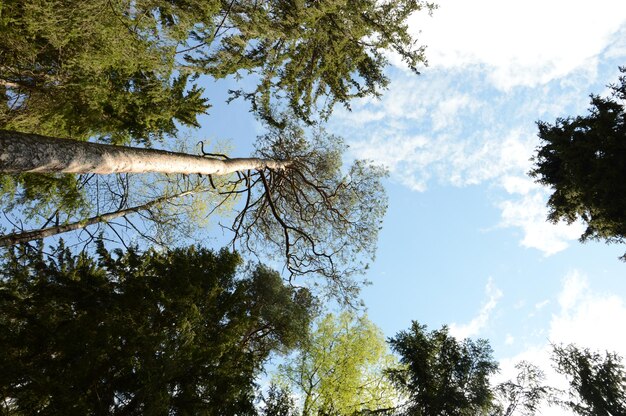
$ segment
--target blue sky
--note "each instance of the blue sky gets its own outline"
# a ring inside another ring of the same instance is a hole
[[[526,176],[537,141],[535,122],[586,113],[590,93],[605,94],[609,83],[617,81],[618,65],[626,65],[626,3],[621,0],[563,1],[441,0],[433,16],[417,16],[410,22],[414,32],[425,46],[430,65],[417,77],[399,65],[389,68],[391,85],[380,100],[366,99],[352,103],[352,112],[337,108],[327,129],[344,137],[351,146],[346,158],[366,158],[385,165],[391,174],[386,182],[390,206],[380,238],[377,258],[366,276],[373,283],[362,292],[370,317],[389,337],[408,327],[412,319],[436,328],[447,323],[457,337],[483,337],[489,339],[501,364],[501,380],[514,375],[513,364],[524,358],[545,368],[553,384],[564,382],[551,373],[547,354],[549,343],[574,342],[581,346],[618,352],[626,357],[626,265],[617,259],[626,248],[591,242],[583,245],[577,241],[583,224],[550,224],[545,221],[547,192]],[[204,135],[232,139],[235,154],[246,154],[257,126],[241,114],[247,110],[242,102],[227,107],[217,106],[203,122]],[[550,407],[541,413],[550,416],[568,414]]]
[[[626,65],[626,4],[622,1],[530,1],[522,2],[441,0],[432,17],[419,16],[411,23],[427,48],[430,65],[417,77],[398,67],[390,69],[391,87],[381,100],[363,100],[352,105],[352,113],[339,109],[331,121],[331,130],[347,138],[352,156],[384,162],[391,174],[387,185],[390,206],[379,243],[378,257],[367,277],[374,283],[363,294],[371,318],[390,336],[407,327],[413,318],[434,328],[447,323],[458,337],[488,337],[502,366],[502,378],[512,375],[512,364],[524,358],[548,368],[546,353],[549,343],[572,342],[589,348],[615,350],[626,356],[626,264],[617,260],[626,247],[576,241],[583,226],[545,223],[547,192],[526,176],[534,149],[538,144],[535,121],[586,113],[590,93],[606,94],[606,84],[617,81],[618,65]],[[549,408],[542,415],[560,415],[563,411]],[[549,374],[556,384],[563,382]]]

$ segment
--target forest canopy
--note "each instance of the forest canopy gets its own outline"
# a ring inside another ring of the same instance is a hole
[[[97,256],[75,255],[61,245],[54,255],[19,249],[12,251],[0,273],[0,394],[2,410],[14,414],[105,414],[116,415],[151,414],[254,414],[255,380],[271,352],[288,351],[304,339],[314,304],[310,291],[286,286],[278,273],[262,266],[243,268],[240,255],[224,250],[217,252],[195,247],[159,252],[151,250],[142,253],[135,249],[110,253],[99,243]]]
[[[205,87],[216,80],[228,79],[232,86],[229,99],[244,98],[266,131],[257,147],[259,154],[270,157],[295,154],[299,160],[289,170],[243,168],[235,175],[219,178],[181,175],[174,171],[137,180],[124,173],[108,179],[89,171],[79,174],[55,174],[8,170],[0,178],[1,201],[7,208],[7,235],[46,229],[45,236],[69,229],[79,229],[80,243],[91,244],[101,232],[106,239],[125,244],[127,233],[144,239],[150,244],[170,245],[191,229],[190,221],[232,211],[234,240],[253,234],[254,239],[242,238],[242,254],[250,248],[258,235],[282,258],[291,274],[317,273],[342,287],[340,292],[354,292],[352,283],[343,280],[339,272],[361,271],[372,256],[386,202],[380,181],[385,172],[366,161],[356,161],[350,169],[343,168],[343,143],[337,136],[316,133],[337,103],[347,106],[354,97],[378,96],[388,83],[385,73],[390,53],[398,55],[415,74],[426,65],[424,47],[409,33],[408,18],[416,12],[430,13],[436,5],[423,0],[349,0],[244,2],[235,0],[187,1],[123,0],[118,2],[34,1],[3,1],[0,15],[0,127],[11,137],[33,133],[45,137],[107,143],[120,146],[136,145],[191,149],[189,144],[179,145],[180,134],[198,127],[198,117],[208,112],[215,99]],[[203,157],[221,161],[232,158],[218,151],[203,152]],[[3,161],[17,160],[14,154],[2,154]],[[244,198],[254,198],[238,212]],[[314,226],[303,233],[302,223]]]
[[[382,1],[364,0],[283,1],[251,2],[231,0],[185,1],[124,0],[116,2],[97,0],[86,3],[77,1],[29,1],[9,0],[3,2],[0,17],[0,128],[82,139],[95,136],[116,143],[127,143],[132,140],[146,143],[177,131],[176,123],[194,126],[198,115],[208,110],[209,104],[197,82],[201,74],[214,79],[245,76],[257,85],[247,90],[242,87],[232,91],[233,97],[243,96],[249,100],[254,111],[267,120],[274,120],[273,107],[282,106],[304,120],[309,120],[321,99],[327,99],[319,114],[328,114],[336,102],[348,105],[352,98],[379,94],[389,81],[383,72],[388,63],[385,51],[394,50],[415,73],[425,63],[424,50],[408,32],[407,19],[413,12],[433,10],[434,4],[419,0]]]

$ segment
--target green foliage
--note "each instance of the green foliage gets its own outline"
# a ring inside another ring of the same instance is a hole
[[[378,94],[389,82],[383,71],[388,62],[383,51],[394,50],[416,73],[419,66],[425,63],[424,48],[415,46],[415,41],[409,33],[407,19],[413,13],[423,9],[431,10],[436,6],[423,0],[388,0],[384,1],[364,0],[273,0],[265,2],[261,8],[255,3],[231,0],[222,0],[223,26],[234,29],[193,34],[199,43],[210,44],[220,34],[220,43],[214,48],[193,49],[184,56],[195,70],[203,71],[217,78],[246,73],[255,74],[259,81],[254,91],[234,90],[234,97],[243,96],[251,100],[254,109],[264,118],[272,120],[271,107],[272,99],[286,100],[288,106],[300,119],[308,120],[319,99],[326,97],[328,101],[322,110],[328,114],[336,102],[347,105],[352,98]]]
[[[82,2],[75,0],[3,0],[0,18],[0,128],[82,140],[97,140],[120,144],[139,142],[146,145],[176,133],[178,125],[197,126],[196,117],[210,107],[196,81],[204,74],[215,79],[248,75],[254,88],[241,87],[232,93],[249,98],[256,113],[275,127],[290,124],[276,118],[275,111],[288,108],[292,117],[311,122],[320,104],[323,119],[338,101],[348,106],[349,99],[378,94],[388,81],[384,74],[389,49],[400,55],[416,73],[425,60],[423,50],[409,34],[407,20],[414,11],[434,9],[434,4],[420,0],[326,0],[320,1],[274,0],[261,4],[235,0],[103,0]],[[251,217],[238,217],[237,230],[246,229],[244,248],[258,243],[271,254],[286,252],[288,270],[295,274],[318,273],[327,278],[334,290],[351,299],[359,288],[350,276],[362,270],[374,253],[375,243],[386,201],[380,180],[385,171],[359,160],[347,172],[342,170],[341,155],[345,147],[337,140],[316,138],[311,142],[290,142],[279,151],[274,148],[267,154],[293,153],[296,168],[284,174],[271,175],[272,188],[250,209]],[[87,189],[88,177],[16,175],[1,178],[4,202],[8,207],[24,206],[22,213],[47,225],[85,219],[87,211],[100,214],[116,200],[119,211],[128,207],[128,189],[99,200]],[[266,137],[276,140],[285,132],[275,130]],[[147,217],[162,213],[158,206]],[[162,235],[165,227],[154,227]],[[261,144],[260,153],[270,148]]]
[[[114,238],[115,234],[110,231],[113,226],[119,235],[126,235],[130,238],[144,241],[154,246],[169,247],[191,244],[203,241],[211,232],[216,223],[215,217],[227,217],[235,209],[234,205],[235,201],[218,193],[229,189],[227,182],[231,176],[214,177],[210,181],[208,176],[171,174],[134,174],[122,175],[119,181],[124,184],[115,191],[118,195],[107,205],[107,211],[117,211],[122,203],[127,207],[139,206],[159,199],[163,200],[136,214],[124,217],[124,225],[131,224],[132,231],[124,226],[118,226],[119,220],[100,224],[95,228],[104,232],[107,237]],[[110,188],[98,194],[96,185],[99,181],[101,190],[107,182],[105,178],[100,177],[97,182],[92,180],[88,186],[92,199],[102,202],[106,201]],[[88,217],[97,213],[93,209]]]
[[[328,97],[326,112],[338,101],[347,105],[351,98],[377,94],[388,82],[383,71],[388,62],[383,51],[394,50],[414,71],[425,62],[423,47],[418,47],[408,31],[407,18],[414,12],[424,9],[432,10],[435,6],[423,0],[398,0],[379,2],[372,0],[328,0],[311,2],[300,0],[274,0],[262,4],[231,0],[138,0],[80,2],[75,0],[31,1],[8,0],[3,2],[0,26],[0,92],[4,104],[0,110],[0,128],[82,139],[92,136],[105,137],[116,143],[153,138],[176,131],[173,120],[194,126],[196,115],[207,110],[207,101],[200,97],[201,90],[194,86],[185,92],[187,76],[173,77],[177,69],[181,74],[208,75],[215,78],[252,73],[259,83],[253,91],[235,90],[234,96],[243,95],[250,99],[255,111],[270,120],[272,98],[285,102],[298,117],[308,120],[319,98]]]
[[[4,104],[0,110],[0,128],[82,139],[93,136],[102,137],[116,143],[138,140],[148,141],[177,131],[173,120],[195,126],[195,116],[209,108],[195,84],[186,90],[187,76],[175,74],[209,75],[216,79],[252,73],[258,84],[253,91],[235,90],[234,96],[243,95],[250,99],[255,110],[266,119],[271,119],[271,101],[285,102],[298,117],[308,120],[319,98],[328,97],[324,110],[328,112],[337,101],[347,105],[351,98],[378,94],[388,81],[383,72],[388,62],[384,51],[393,50],[415,71],[425,62],[423,47],[417,46],[408,31],[407,18],[421,9],[431,10],[436,6],[423,0],[398,0],[379,2],[372,0],[273,0],[262,4],[231,0],[132,0],[82,2],[75,0],[33,1],[5,0],[0,21],[0,95]]]
[[[148,142],[176,132],[175,121],[192,126],[197,125],[196,116],[208,108],[206,99],[201,97],[202,90],[194,86],[186,89],[188,77],[184,75],[173,77],[175,46],[156,35],[166,34],[154,20],[155,6],[138,2],[122,1],[115,4],[104,0],[81,2],[73,0],[37,1],[26,2],[10,0],[3,2],[3,21],[0,25],[0,88],[5,96],[5,104],[0,109],[0,128],[81,139],[96,137],[120,144],[134,140]]]
[[[296,355],[279,367],[279,379],[286,384],[302,394],[302,415],[351,415],[391,407],[397,397],[394,389],[385,379],[382,369],[394,365],[395,361],[388,352],[382,333],[374,324],[365,317],[358,317],[351,313],[345,312],[336,317],[332,314],[327,315],[316,323],[316,327],[307,343],[303,345]]]
[[[117,252],[113,255],[100,246],[96,260],[85,255],[73,256],[61,247],[54,257],[32,252],[14,252],[1,270],[0,289],[0,397],[11,399],[4,402],[5,409],[21,414],[110,414],[114,415],[199,414],[209,415],[254,414],[254,379],[271,351],[294,347],[302,338],[309,323],[309,310],[312,300],[307,291],[286,287],[277,273],[260,266],[246,272],[244,277],[237,277],[240,260],[238,255],[223,250],[218,253],[194,247],[166,252]]]
[[[573,345],[565,346],[553,346],[553,357],[557,371],[568,378],[570,385],[570,399],[562,403],[580,416],[613,416],[626,414],[626,372],[622,363],[621,357],[614,353],[607,353],[603,356],[587,349],[581,349]]]
[[[158,7],[148,2],[95,0],[87,2],[73,0],[35,1],[5,0],[2,4],[2,15],[0,19],[0,129],[13,130],[83,140],[94,138],[116,144],[127,144],[133,141],[146,144],[177,132],[177,124],[197,126],[196,116],[208,110],[208,102],[202,95],[202,89],[188,83],[189,76],[181,74],[174,76],[174,62],[175,44],[160,38],[170,32],[153,19]],[[34,212],[47,210],[49,205],[56,205],[71,214],[81,208],[87,208],[85,196],[78,185],[79,180],[67,175],[6,175],[2,181],[17,189],[26,200],[20,198],[9,201],[16,204],[27,203]],[[49,187],[50,192],[40,192],[42,187]]]
[[[102,218],[86,231],[82,227],[75,233],[73,242],[83,243],[91,240],[102,232],[105,239],[113,239],[126,246],[131,242],[150,242],[153,246],[170,247],[175,244],[181,246],[196,243],[205,238],[215,215],[229,214],[233,209],[233,199],[229,200],[223,194],[233,187],[228,184],[229,176],[214,177],[211,181],[207,176],[153,173],[104,175],[40,175],[33,172],[14,176],[8,175],[0,176],[0,203],[4,208],[5,217],[13,228],[8,230],[16,233],[82,223],[86,227],[89,218]],[[120,213],[119,217],[103,219],[102,214]],[[42,238],[33,235],[31,240]]]
[[[6,212],[18,206],[26,221],[37,216],[48,217],[56,213],[56,207],[63,207],[63,211],[68,215],[85,215],[89,205],[82,190],[81,177],[69,174],[55,175],[47,175],[28,173],[14,175],[0,175],[0,200]]]
[[[73,0],[3,1],[0,29],[0,128],[82,140],[93,139],[122,144],[133,142],[149,143],[175,133],[179,124],[196,126],[196,116],[209,108],[197,81],[201,75],[217,78],[248,75],[253,89],[239,88],[233,94],[247,96],[258,115],[277,126],[290,127],[274,113],[289,107],[291,117],[311,121],[319,103],[324,117],[338,101],[347,105],[351,98],[377,94],[388,83],[383,71],[387,63],[386,50],[399,54],[415,72],[424,61],[423,47],[417,46],[408,31],[407,20],[414,11],[434,9],[434,4],[420,0],[326,0],[320,1],[274,0],[261,4],[235,0],[99,0],[84,2]],[[286,207],[296,199],[315,192],[299,193],[292,185],[304,187],[317,174],[333,198],[315,199],[306,210],[331,207],[326,214],[315,216],[314,230],[325,230],[318,225],[331,222],[332,237],[292,238],[296,245],[319,248],[326,255],[340,251],[342,259],[321,265],[316,261],[324,256],[306,256],[296,260],[303,250],[294,249],[291,263],[297,271],[307,263],[333,281],[365,266],[361,255],[371,256],[385,202],[379,180],[383,170],[358,161],[349,172],[341,172],[342,145],[333,145],[324,150],[318,139],[296,155],[306,171],[291,176],[283,192]],[[8,203],[27,204],[27,211],[45,213],[44,223],[57,213],[68,218],[90,208],[90,200],[100,214],[100,200],[95,200],[82,188],[83,178],[17,175],[1,178]],[[259,232],[271,242],[279,241],[282,233],[275,223]],[[356,236],[352,244],[324,244],[346,234]],[[360,266],[339,271],[337,264],[356,258]],[[305,211],[290,209],[287,213],[295,219]],[[45,186],[52,190],[44,197],[38,192]],[[354,293],[354,284],[342,290]],[[308,220],[296,222],[295,229]]]
[[[308,135],[295,121],[282,128],[274,127],[259,140],[258,156],[269,162],[260,166],[255,159],[238,159],[236,175],[221,175],[219,180],[209,176],[140,174],[148,177],[137,187],[136,175],[84,175],[85,183],[94,206],[87,218],[76,215],[72,219],[58,204],[51,212],[60,211],[61,225],[68,224],[63,230],[54,226],[38,232],[14,233],[4,239],[5,244],[42,238],[72,229],[83,231],[87,225],[109,225],[113,222],[126,220],[137,233],[160,245],[175,234],[169,232],[184,224],[180,219],[194,219],[189,210],[202,205],[192,203],[195,198],[209,197],[211,211],[196,212],[204,217],[232,200],[238,212],[232,221],[233,243],[246,250],[283,262],[290,273],[289,278],[310,274],[320,277],[322,289],[329,289],[326,293],[346,302],[353,301],[361,285],[354,277],[368,267],[366,263],[374,257],[377,237],[387,202],[382,180],[386,173],[383,168],[358,159],[346,172],[342,165],[342,156],[345,146],[340,138],[327,134],[320,128]],[[133,221],[140,216],[151,229],[135,225]],[[126,244],[115,228],[110,227],[115,239]],[[83,234],[93,239],[93,228]],[[37,223],[28,230],[44,228]],[[240,196],[245,200],[240,205],[236,199]],[[50,217],[44,217],[42,222],[50,222]]]
[[[553,192],[548,201],[550,211],[548,219],[553,222],[561,220],[571,223],[580,218],[586,223],[587,227],[581,238],[583,242],[589,239],[600,239],[610,242],[623,242],[626,237],[626,148],[626,116],[624,105],[626,98],[626,76],[621,76],[619,85],[611,86],[613,92],[611,97],[592,96],[590,114],[573,118],[557,119],[554,125],[539,121],[539,136],[543,143],[538,149],[534,159],[535,166],[529,175],[537,178],[537,182],[552,188]],[[626,68],[621,68],[621,73],[626,73]],[[626,254],[621,258],[626,261]]]
[[[400,361],[403,367],[389,370],[388,374],[395,386],[408,396],[408,400],[401,408],[401,415],[422,416],[435,416],[446,415],[469,416],[486,415],[492,409],[492,393],[489,383],[489,377],[497,371],[498,367],[492,356],[492,351],[487,341],[480,339],[476,341],[469,339],[458,341],[448,334],[447,327],[429,332],[426,327],[414,321],[409,331],[402,331],[388,341],[392,350],[400,356]]]

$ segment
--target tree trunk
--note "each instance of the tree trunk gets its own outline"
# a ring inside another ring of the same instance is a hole
[[[0,172],[9,173],[35,172],[42,173],[89,173],[102,174],[125,173],[145,173],[150,172],[167,173],[222,175],[239,171],[265,169],[283,170],[290,166],[291,161],[250,158],[217,159],[159,150],[110,145],[56,138],[10,131],[0,130]]]
[[[17,84],[9,81],[1,80],[0,81],[0,86],[2,86],[6,88],[18,88],[21,87]]]
[[[84,228],[101,222],[105,222],[147,209],[159,203],[197,193],[198,191],[187,191],[181,193],[169,196],[164,196],[153,200],[141,205],[121,210],[111,212],[96,216],[83,220],[68,224],[28,231],[21,232],[0,236],[0,247],[5,246],[9,246],[21,243],[25,243],[30,241],[44,238]]]

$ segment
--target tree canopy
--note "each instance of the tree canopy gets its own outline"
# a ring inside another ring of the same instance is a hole
[[[539,183],[551,187],[553,191],[548,201],[549,213],[548,219],[553,222],[564,220],[569,223],[582,219],[586,224],[586,229],[581,237],[581,241],[592,239],[622,243],[626,237],[626,158],[626,114],[624,106],[626,98],[626,76],[621,76],[619,85],[611,85],[612,95],[609,97],[591,96],[591,106],[589,115],[557,119],[554,124],[538,122],[539,136],[542,142],[534,158],[535,165],[530,175],[536,178]],[[621,73],[626,73],[626,68],[621,68]],[[626,261],[626,254],[621,258]]]
[[[46,224],[6,235],[0,239],[1,246],[40,238],[133,214],[153,213],[159,205],[173,203],[185,197],[200,198],[207,195],[221,205],[229,200],[241,200],[231,225],[233,245],[244,251],[279,260],[292,277],[311,274],[323,277],[332,294],[350,300],[356,295],[360,283],[353,279],[355,273],[362,272],[374,255],[378,232],[386,207],[386,196],[381,181],[386,171],[365,161],[355,161],[348,171],[343,171],[342,154],[345,147],[341,139],[318,128],[308,134],[297,122],[289,121],[284,127],[271,127],[268,133],[258,139],[257,159],[229,159],[223,155],[209,155],[203,157],[158,151],[54,139],[42,136],[0,131],[0,142],[7,144],[0,151],[0,172],[24,161],[35,171],[50,166],[74,165],[88,168],[84,172],[99,172],[97,160],[104,160],[109,167],[123,169],[135,164],[140,167],[160,165],[166,167],[191,164],[217,166],[216,175],[225,170],[219,181],[213,179],[210,169],[208,178],[195,175],[182,177],[184,184],[179,189],[132,206],[128,202],[136,198],[128,187],[121,187],[120,192],[114,192],[118,207],[116,211],[67,217],[67,224],[46,226],[51,220],[43,216]],[[38,157],[31,158],[20,155],[31,140],[39,144]],[[52,208],[53,216],[63,208],[57,205]],[[173,169],[164,173],[176,174],[181,171]],[[155,222],[163,221],[161,216],[153,216]],[[169,159],[185,162],[168,164]],[[233,171],[237,174],[228,176]]]
[[[295,401],[289,388],[288,387],[280,386],[272,382],[270,386],[265,394],[261,393],[261,401],[262,403],[259,414],[265,416],[298,416],[298,410],[296,406]]]
[[[381,181],[386,175],[386,169],[358,159],[348,168],[343,167],[342,158],[345,147],[342,139],[319,129],[308,133],[296,123],[289,123],[284,127],[271,129],[257,140],[257,154],[262,158],[292,161],[288,169],[252,172],[239,178],[239,182],[246,185],[246,203],[236,216],[231,227],[240,239],[239,244],[255,252],[286,261],[286,267],[292,276],[311,274],[322,276],[330,284],[328,288],[337,295],[349,299],[356,295],[360,284],[353,279],[355,273],[360,273],[367,267],[368,261],[374,258],[378,234],[387,206],[387,197]]]
[[[159,13],[166,11],[157,2],[131,1],[112,2],[101,0],[86,2],[74,1],[29,1],[9,0],[3,1],[0,20],[0,128],[81,140],[94,138],[120,144],[138,141],[146,143],[177,131],[176,123],[197,127],[196,116],[208,110],[208,100],[202,97],[202,89],[188,83],[189,75],[175,73],[173,32],[159,22]],[[183,5],[178,2],[171,2],[175,9]]]
[[[398,410],[401,415],[422,416],[457,415],[466,416],[487,415],[492,407],[493,393],[489,383],[489,377],[499,369],[492,356],[492,351],[488,341],[480,339],[475,341],[470,339],[459,341],[449,334],[446,326],[438,330],[428,331],[426,326],[414,321],[409,330],[400,332],[388,341],[392,350],[399,355],[402,366],[388,371],[388,375],[397,388],[409,398]]]
[[[254,3],[223,0],[223,24],[214,32],[192,33],[198,44],[190,48],[191,52],[185,54],[185,59],[194,70],[205,71],[217,78],[233,74],[250,73],[258,79],[257,87],[250,90],[242,88],[232,91],[234,97],[243,96],[251,101],[253,109],[268,121],[273,122],[272,105],[284,103],[299,118],[308,121],[321,98],[326,100],[321,109],[322,119],[330,113],[335,103],[341,103],[347,106],[352,98],[377,95],[389,82],[383,71],[389,62],[385,54],[393,50],[415,73],[426,63],[423,46],[419,46],[409,31],[407,21],[410,15],[423,9],[433,11],[435,4],[421,0],[323,0],[319,1],[301,0],[275,0],[267,2],[261,7]],[[217,35],[222,36],[216,48],[206,49],[195,47],[210,44]]]
[[[0,396],[5,410],[17,414],[109,414],[118,415],[161,414],[254,414],[255,378],[270,352],[294,347],[306,334],[312,301],[309,291],[285,286],[278,274],[262,266],[241,270],[239,255],[224,250],[217,252],[195,247],[159,252],[152,250],[109,253],[100,245],[96,259],[83,254],[75,256],[62,247],[55,256],[17,250],[12,253],[0,273]]]
[[[341,167],[342,142],[331,135],[304,134],[298,120],[305,125],[327,116],[337,102],[347,105],[352,98],[378,94],[388,81],[384,74],[389,50],[399,55],[415,73],[425,61],[424,50],[408,31],[407,20],[412,13],[436,7],[425,0],[376,1],[372,0],[272,1],[261,4],[235,0],[187,1],[132,0],[83,2],[63,0],[23,2],[12,0],[2,3],[0,26],[0,130],[79,140],[103,141],[123,146],[135,141],[147,146],[175,134],[181,125],[197,126],[197,116],[209,110],[208,96],[199,86],[201,82],[229,77],[236,82],[232,96],[248,98],[256,115],[270,125],[257,148],[260,155],[294,157],[294,168],[284,172],[252,170],[232,181],[233,186],[220,189],[208,178],[216,194],[240,195],[247,199],[232,226],[241,248],[282,254],[291,274],[317,273],[339,284],[343,293],[353,292],[352,272],[361,270],[371,257],[386,201],[379,180],[384,171],[362,161],[345,170]],[[163,220],[165,211],[181,204],[176,195],[185,195],[185,202],[207,194],[208,187],[180,177],[160,195],[133,188],[128,176],[105,180],[86,175],[54,175],[13,172],[0,177],[3,204],[17,213],[15,232],[95,224],[123,212],[126,229],[144,230],[128,220],[131,213],[149,223]],[[119,240],[126,239],[117,227],[104,228]],[[161,240],[145,231],[153,243]],[[161,233],[166,227],[147,226]],[[171,221],[178,226],[186,221]]]
[[[205,74],[215,79],[250,75],[252,89],[236,88],[234,95],[248,98],[259,115],[271,120],[271,106],[283,102],[301,119],[308,119],[320,99],[329,98],[323,108],[329,112],[337,101],[347,105],[351,98],[378,94],[388,81],[383,72],[388,63],[385,51],[394,50],[415,73],[425,61],[423,46],[418,46],[408,30],[407,18],[422,9],[431,10],[436,6],[423,0],[326,0],[313,2],[300,0],[273,0],[261,3],[231,0],[137,0],[80,2],[76,0],[30,1],[9,0],[3,2],[0,18],[0,94],[3,106],[0,110],[0,128],[75,138],[101,136],[120,143],[132,138],[144,141],[175,131],[174,121],[194,125],[196,115],[207,110],[208,104],[194,78]]]
[[[395,404],[397,393],[383,374],[383,370],[394,366],[395,360],[388,352],[387,347],[381,332],[374,324],[365,317],[359,317],[348,311],[336,316],[330,313],[317,321],[309,339],[286,363],[279,367],[278,380],[295,392],[301,395],[301,416],[324,415],[346,416],[391,409]]]
[[[553,358],[558,372],[566,376],[570,385],[569,398],[562,402],[565,406],[581,416],[613,416],[626,414],[626,372],[621,357],[614,353],[599,354],[588,349],[579,348],[574,345],[562,346],[554,345],[553,350]]]

